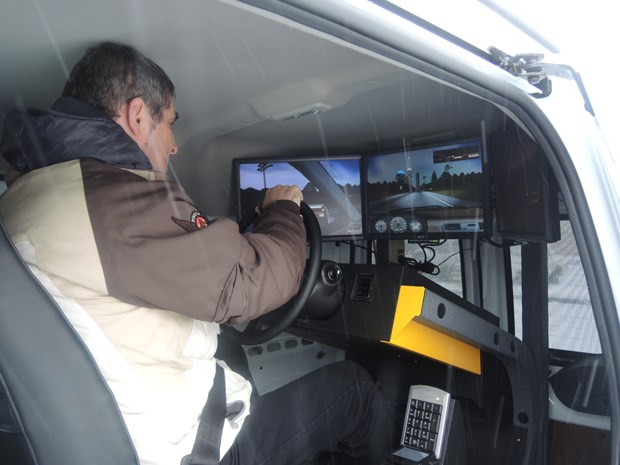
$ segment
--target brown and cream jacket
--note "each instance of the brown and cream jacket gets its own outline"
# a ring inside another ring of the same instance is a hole
[[[85,104],[63,99],[52,110],[15,114],[5,123],[5,138],[0,149],[14,168],[24,172],[0,198],[0,213],[7,229],[26,262],[61,307],[94,356],[117,400],[143,464],[177,464],[192,448],[199,416],[213,380],[219,324],[245,322],[282,305],[297,291],[305,263],[305,231],[295,203],[280,201],[260,217],[252,234],[240,235],[237,224],[223,217],[209,222],[177,183],[157,179],[145,156],[116,123]],[[249,409],[250,383],[226,368],[227,401],[241,401],[245,407],[238,416],[225,424],[221,454],[230,447]]]

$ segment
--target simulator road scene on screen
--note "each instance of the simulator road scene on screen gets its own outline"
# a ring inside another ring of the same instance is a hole
[[[362,230],[360,176],[360,162],[358,158],[349,158],[322,160],[296,159],[285,161],[265,161],[241,163],[239,167],[240,206],[241,214],[252,210],[263,197],[266,189],[279,184],[287,185],[294,184],[301,188],[305,201],[316,214],[323,238],[361,236]]]
[[[483,193],[482,162],[480,144],[476,142],[369,156],[367,163],[367,187],[369,234],[396,234],[423,235],[430,233],[451,233],[480,232],[483,227],[482,205]]]

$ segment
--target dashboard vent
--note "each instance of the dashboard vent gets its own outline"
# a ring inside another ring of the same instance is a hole
[[[374,278],[374,274],[357,274],[355,280],[353,288],[351,295],[351,300],[368,301],[369,303],[372,299]]]

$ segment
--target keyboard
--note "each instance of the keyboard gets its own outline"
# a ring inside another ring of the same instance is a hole
[[[444,455],[454,402],[448,392],[432,386],[416,385],[410,387],[401,440],[401,448],[394,454],[396,458],[401,458],[406,460],[397,463],[418,462],[432,455],[436,463],[441,463]]]

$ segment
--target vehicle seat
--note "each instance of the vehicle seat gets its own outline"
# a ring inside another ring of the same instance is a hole
[[[49,294],[41,287],[18,255],[0,220],[0,291],[2,298],[0,305],[0,404],[0,413],[5,412],[0,419],[2,436],[20,436],[23,440],[24,448],[31,463],[49,465],[138,465],[139,461],[114,397],[100,373],[90,353]],[[5,457],[4,451],[0,450],[0,456]]]

